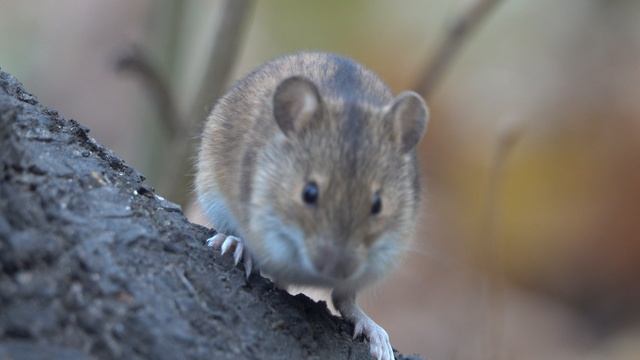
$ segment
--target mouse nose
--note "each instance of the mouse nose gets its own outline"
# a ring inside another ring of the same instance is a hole
[[[316,269],[319,273],[332,278],[345,279],[353,274],[357,267],[357,260],[355,256],[344,250],[340,250],[333,246],[323,246],[318,249],[318,253],[313,262]]]

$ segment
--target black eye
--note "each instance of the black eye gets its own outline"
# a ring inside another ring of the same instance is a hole
[[[379,193],[376,192],[373,197],[373,199],[371,209],[371,213],[372,215],[376,215],[380,213],[382,209],[382,200]]]
[[[313,181],[311,181],[307,183],[303,189],[302,194],[302,198],[305,203],[312,205],[316,203],[319,195],[319,190],[317,184]]]

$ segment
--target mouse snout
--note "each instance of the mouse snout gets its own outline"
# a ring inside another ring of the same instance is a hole
[[[356,256],[346,251],[335,246],[326,245],[319,248],[313,262],[314,266],[319,273],[325,276],[333,278],[342,279],[350,277],[355,271],[357,267],[357,260]]]

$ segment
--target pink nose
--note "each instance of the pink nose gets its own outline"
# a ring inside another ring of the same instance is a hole
[[[334,247],[328,246],[324,246],[317,250],[319,251],[313,262],[317,271],[324,275],[332,278],[345,279],[352,275],[357,266],[357,261],[355,257],[337,249]]]

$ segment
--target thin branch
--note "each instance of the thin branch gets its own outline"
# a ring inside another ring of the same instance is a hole
[[[130,73],[139,77],[145,87],[150,93],[153,100],[156,104],[160,121],[172,138],[181,136],[186,133],[176,107],[175,100],[168,83],[157,68],[152,63],[150,59],[140,47],[134,45],[125,51],[117,58],[115,66],[117,71]]]
[[[171,200],[184,205],[188,203],[193,176],[192,155],[195,151],[192,136],[204,120],[215,101],[222,93],[228,81],[232,68],[235,63],[245,23],[255,0],[225,0],[221,6],[217,23],[212,38],[212,46],[208,57],[208,61],[202,84],[185,119],[190,133],[174,140],[169,146],[172,150],[166,163],[169,164],[165,169],[160,188],[165,189]]]
[[[498,360],[503,358],[502,349],[505,334],[504,313],[504,302],[505,274],[504,270],[505,250],[498,242],[497,229],[501,211],[500,206],[501,194],[506,178],[506,169],[507,161],[513,150],[526,133],[526,124],[522,121],[510,121],[505,124],[498,134],[497,143],[491,161],[482,222],[482,227],[480,234],[485,243],[485,251],[484,258],[490,262],[491,278],[483,283],[485,301],[487,306],[485,323],[487,327],[486,336],[482,352],[484,354],[483,359],[491,359]]]
[[[443,40],[435,51],[433,56],[423,71],[420,79],[414,87],[415,91],[421,94],[428,99],[438,84],[446,70],[451,64],[453,59],[470,34],[478,27],[500,0],[475,0],[468,8],[453,19]]]
[[[227,83],[234,64],[236,60],[244,25],[253,6],[255,0],[225,0],[221,6],[217,23],[212,39],[212,45],[208,57],[209,61],[204,75],[202,84],[190,109],[188,120],[193,124],[204,120],[213,103],[222,93]]]

